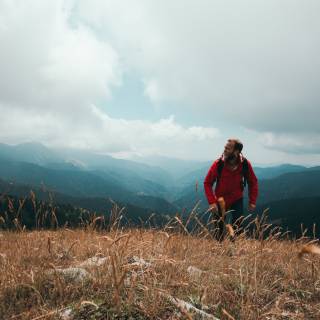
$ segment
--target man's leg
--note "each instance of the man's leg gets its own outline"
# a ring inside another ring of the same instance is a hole
[[[224,220],[222,216],[222,212],[219,203],[218,205],[218,211],[215,216],[216,222],[216,231],[215,229],[216,235],[216,239],[219,241],[223,241],[225,234],[225,224]]]
[[[232,223],[235,230],[236,234],[238,234],[243,220],[243,198],[241,198],[233,203],[230,208],[229,210],[233,210],[232,213]]]

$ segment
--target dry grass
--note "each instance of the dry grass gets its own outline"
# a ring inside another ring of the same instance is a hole
[[[276,237],[250,239],[240,235],[234,243],[227,239],[221,243],[207,237],[190,236],[182,226],[182,232],[169,233],[165,231],[132,229],[123,231],[117,230],[106,233],[89,230],[72,230],[21,232],[1,232],[0,237],[0,319],[59,319],[57,311],[71,305],[77,313],[76,319],[131,319],[160,319],[193,318],[189,313],[178,310],[166,298],[167,294],[189,302],[221,319],[320,319],[320,277],[319,273],[320,257],[316,253],[319,248],[311,244],[307,246],[305,240],[280,240]],[[91,276],[88,280],[78,283],[68,282],[57,273],[48,271],[77,265],[83,261],[94,256],[108,257],[107,263],[102,266],[89,269]],[[132,256],[138,256],[152,264],[143,271],[140,267],[129,263]],[[191,265],[203,271],[199,277],[192,277],[187,270]],[[125,282],[131,273],[130,283]]]

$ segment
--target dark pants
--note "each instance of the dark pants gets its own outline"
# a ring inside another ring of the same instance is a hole
[[[241,217],[243,216],[243,198],[240,199],[234,202],[228,210],[229,211],[231,211],[232,217],[232,223],[235,233],[238,233],[241,225],[242,221]],[[217,235],[217,239],[221,241],[224,238],[225,234],[225,221],[223,221],[221,212],[220,207],[218,212]]]
[[[229,210],[233,210],[232,213],[232,224],[235,225],[235,224],[239,226],[240,221],[238,221],[243,219],[239,219],[242,215],[243,217],[243,198],[240,199],[234,202],[231,206]]]

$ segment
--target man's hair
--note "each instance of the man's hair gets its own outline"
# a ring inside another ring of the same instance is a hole
[[[240,153],[241,153],[243,148],[243,143],[238,139],[236,139],[232,138],[234,139],[230,139],[227,141],[234,142],[234,150],[238,150],[239,152]]]

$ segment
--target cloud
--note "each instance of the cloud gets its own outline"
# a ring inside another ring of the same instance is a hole
[[[2,120],[3,124],[0,129],[0,137],[9,143],[18,143],[30,141],[38,141],[52,147],[63,147],[90,150],[95,152],[112,154],[117,156],[125,154],[128,155],[149,155],[156,154],[177,157],[185,157],[197,159],[204,157],[196,153],[190,156],[190,148],[195,151],[203,149],[207,145],[209,141],[216,141],[220,136],[219,130],[211,128],[201,127],[183,127],[175,121],[173,116],[155,122],[138,120],[113,119],[94,105],[90,106],[91,111],[90,115],[92,120],[85,123],[78,122],[74,122],[60,114],[41,113],[41,116],[34,111],[26,110],[7,109],[0,105],[0,111],[3,115]],[[21,118],[21,121],[17,121],[17,117]]]
[[[126,63],[122,62],[117,48],[107,39],[101,39],[95,31],[71,15],[74,2],[60,0],[55,2],[45,1],[32,1],[25,3],[18,1],[0,1],[2,23],[0,29],[0,68],[5,71],[6,77],[0,78],[0,110],[3,124],[0,129],[0,139],[11,144],[28,141],[39,141],[49,146],[88,149],[98,152],[111,153],[116,155],[133,153],[142,154],[156,154],[186,157],[190,152],[190,145],[197,151],[204,147],[207,139],[215,139],[220,135],[217,129],[198,126],[183,126],[176,122],[173,116],[153,121],[116,119],[109,116],[107,110],[96,106],[102,101],[109,101],[113,87],[121,85],[122,74],[126,68]],[[146,88],[146,94],[158,95],[156,83]],[[199,157],[199,153],[195,153],[192,157]],[[100,12],[98,5],[96,14]]]
[[[70,15],[65,6],[67,2],[60,0],[54,2],[48,1],[31,1],[27,3],[19,1],[0,1],[2,27],[0,29],[0,67],[3,75],[0,79],[0,101],[15,108],[43,111],[54,113],[64,111],[67,117],[69,113],[82,112],[88,108],[88,104],[100,99],[107,99],[110,95],[112,86],[118,85],[121,80],[121,69],[117,54],[109,43],[99,40],[89,29],[82,25],[72,26],[69,21]]]
[[[233,0],[221,1],[157,1],[153,0],[129,1],[110,1],[94,0],[93,2],[79,1],[78,14],[81,19],[110,38],[116,39],[113,43],[130,69],[139,70],[145,81],[145,93],[153,103],[175,102],[178,109],[182,104],[191,113],[201,113],[203,117],[238,124],[262,132],[270,131],[276,134],[299,132],[303,133],[320,132],[317,119],[319,115],[320,89],[318,78],[320,71],[320,42],[318,41],[320,24],[317,14],[320,8],[320,1],[312,0],[305,3],[298,0],[242,1]]]
[[[301,152],[312,155],[320,154],[320,134],[310,134],[306,133],[302,134],[274,134],[270,132],[259,134],[259,141],[266,147],[270,149],[276,150],[293,154],[301,154]]]
[[[15,143],[32,140],[37,140],[51,146],[66,146],[116,154],[159,154],[190,158],[211,158],[218,151],[216,145],[223,145],[221,132],[236,135],[242,126],[255,132],[250,138],[270,149],[288,152],[319,153],[320,129],[318,125],[320,96],[318,76],[320,71],[320,44],[317,37],[320,24],[317,14],[320,8],[319,1],[311,0],[303,4],[298,0],[240,1],[232,0],[175,1],[137,0],[124,1],[108,0],[77,1],[69,0],[45,1],[33,0],[26,2],[0,0],[0,68],[4,76],[0,77],[0,108],[2,123],[0,130],[0,139],[5,142]],[[143,93],[157,109],[169,105],[171,114],[184,113],[192,120],[196,117],[209,125],[183,125],[173,117],[164,116],[152,121],[117,119],[110,116],[108,105],[115,87],[121,87],[123,75],[136,74],[144,85]]]

